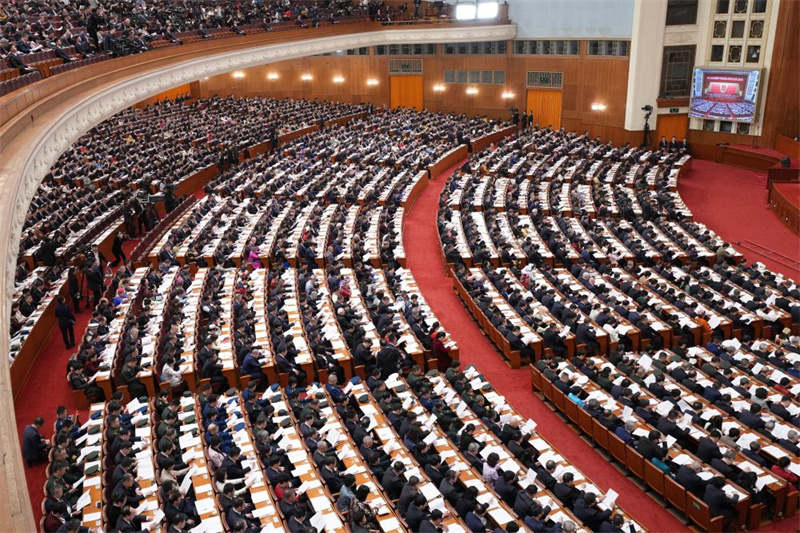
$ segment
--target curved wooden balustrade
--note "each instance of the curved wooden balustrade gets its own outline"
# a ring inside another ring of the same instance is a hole
[[[769,186],[768,201],[769,206],[775,211],[779,219],[788,227],[800,236],[800,198],[796,198],[797,192],[796,188],[781,187],[793,184],[778,182],[770,182]],[[795,197],[789,197],[790,193],[794,193]]]

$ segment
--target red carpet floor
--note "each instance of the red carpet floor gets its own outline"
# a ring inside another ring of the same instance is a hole
[[[408,214],[403,228],[407,263],[426,299],[441,322],[459,344],[462,365],[474,364],[523,416],[533,419],[538,425],[537,430],[579,469],[604,491],[612,487],[619,495],[618,504],[651,532],[670,532],[689,531],[687,527],[621,473],[582,439],[543,402],[531,389],[530,373],[525,369],[513,370],[508,367],[463,306],[453,289],[452,279],[447,277],[442,262],[436,224],[436,215],[439,194],[447,177],[455,168],[428,184]],[[762,530],[773,532],[797,532],[797,517],[765,526]]]
[[[779,220],[776,214],[767,205],[766,175],[736,167],[693,159],[691,170],[679,182],[679,192],[698,222],[702,222],[736,247],[750,261],[760,261],[769,268],[789,276],[796,280],[800,279],[800,238]]]

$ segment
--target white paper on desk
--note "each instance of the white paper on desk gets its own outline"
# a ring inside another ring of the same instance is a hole
[[[682,399],[678,401],[678,406],[682,412],[686,411],[691,409],[690,405],[684,400]]]
[[[78,500],[76,504],[76,511],[81,511],[85,507],[91,503],[92,499],[91,492],[87,491],[82,494]]]
[[[793,462],[786,466],[788,470],[796,475],[800,476],[800,464]]]
[[[616,493],[613,489],[609,489],[606,493],[606,497],[602,500],[602,504],[609,508],[613,508],[614,505],[618,497],[618,493]]]
[[[199,470],[196,466],[192,466],[185,476],[179,488],[181,493],[186,494],[188,493],[189,488],[192,484],[192,478]]]
[[[537,426],[536,422],[530,419],[526,420],[528,421],[519,429],[524,433],[522,434],[533,434]]]
[[[445,532],[446,533],[467,533],[466,531],[461,525],[457,524],[451,524],[446,527]]]
[[[626,420],[630,419],[633,414],[633,410],[632,408],[628,406],[624,406],[622,416],[623,419]]]
[[[141,408],[143,404],[139,402],[138,398],[134,398],[126,405],[126,409],[128,413],[131,413]]]
[[[489,510],[488,513],[497,524],[504,525],[515,521],[513,517],[501,506],[498,506],[494,508]]]
[[[185,464],[187,464],[191,461],[196,457],[196,454],[194,449],[190,449],[182,455],[182,459]]]
[[[666,439],[666,445],[668,449],[672,447],[675,443],[678,440],[674,437],[670,436],[666,436],[665,441]]]
[[[327,509],[331,509],[331,503],[328,498],[323,496],[311,498],[310,497],[309,501],[316,512],[322,511]]]
[[[437,498],[441,497],[441,494],[433,483],[426,483],[420,487],[420,491],[426,498],[429,502]]]
[[[309,521],[314,528],[319,532],[325,531],[325,519],[322,513],[318,512],[311,517]],[[262,532],[263,533],[263,529]]]
[[[254,504],[267,501],[270,499],[269,494],[267,490],[260,490],[256,491],[250,491],[252,501]]]
[[[401,528],[399,520],[395,517],[392,517],[379,521],[379,524],[384,532],[388,532],[398,530],[402,529]]]
[[[261,518],[272,514],[275,510],[270,506],[264,506],[262,507],[256,507],[252,512],[253,516],[257,518]]]
[[[102,516],[102,512],[95,512],[93,513],[87,513],[82,516],[82,522],[87,523],[101,520]]]
[[[773,483],[777,481],[773,476],[769,475],[762,475],[757,478],[756,483],[756,487],[759,492],[768,484]]]

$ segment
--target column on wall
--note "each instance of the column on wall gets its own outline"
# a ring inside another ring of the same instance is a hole
[[[642,131],[644,124],[644,113],[641,108],[647,105],[656,106],[656,100],[659,94],[660,77],[663,49],[664,31],[666,24],[667,0],[650,0],[641,2],[635,2],[629,68],[625,123],[625,130]],[[656,130],[656,114],[651,117],[651,129]]]

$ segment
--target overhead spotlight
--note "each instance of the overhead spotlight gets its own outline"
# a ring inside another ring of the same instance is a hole
[[[279,79],[279,75],[277,73],[271,72],[272,73],[268,73],[267,78],[270,80],[275,80]]]
[[[476,18],[477,10],[476,5],[474,0],[460,0],[455,7],[455,15],[457,20],[472,20]]]
[[[245,77],[245,73],[241,71],[236,71],[233,73],[233,77],[238,79],[243,78]]]
[[[592,103],[591,106],[591,110],[594,111],[605,111],[606,109],[606,105],[601,103]]]
[[[304,74],[301,76],[301,80],[304,81],[311,81],[313,78],[314,77],[310,74]]]
[[[379,83],[380,82],[376,79],[368,79],[366,82],[367,86],[377,86]]]
[[[444,92],[445,90],[445,86],[442,84],[436,84],[438,85],[434,85],[433,88],[434,92]]]
[[[471,95],[475,95],[479,92],[477,88],[473,87],[470,87],[466,89],[466,94]]]
[[[504,99],[510,99],[514,98],[514,93],[509,91],[504,91],[501,96],[503,100]]]
[[[340,84],[344,82],[346,80],[341,76],[335,76],[332,81],[335,83]]]
[[[477,6],[477,19],[492,19],[498,17],[499,7],[499,2],[495,0],[479,0]]]

